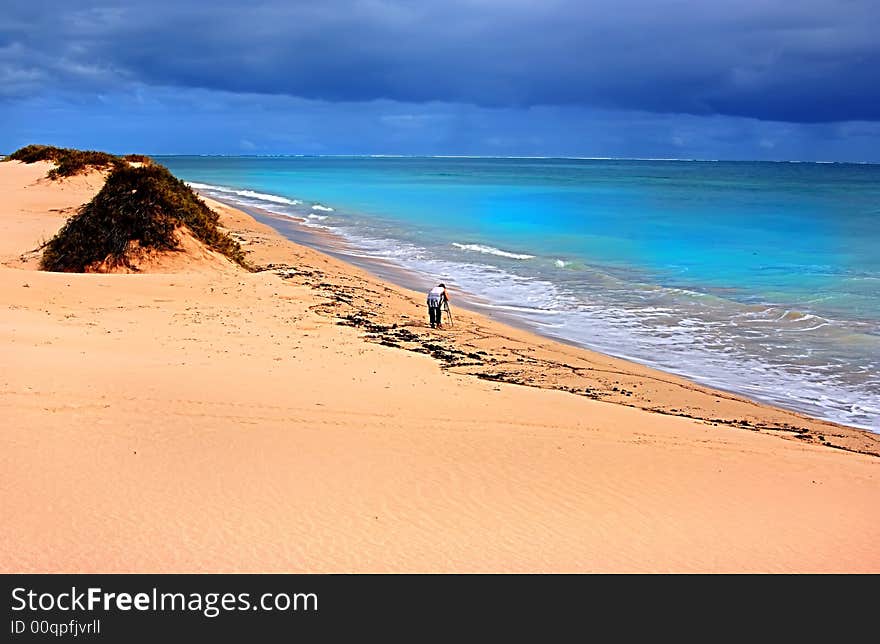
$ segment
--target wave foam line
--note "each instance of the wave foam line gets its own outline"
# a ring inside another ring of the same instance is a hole
[[[523,260],[531,259],[535,257],[534,255],[513,253],[492,247],[478,244],[461,244],[453,241],[452,245],[462,250],[469,251],[473,251],[512,259]]]
[[[229,194],[234,194],[243,197],[264,201],[288,205],[300,205],[302,202],[298,200],[292,200],[281,196],[270,194],[257,192],[250,190],[241,190],[220,186],[195,182],[187,182],[189,186],[195,189],[208,190]]]
[[[290,205],[300,205],[302,202],[298,200],[293,200],[280,196],[246,190],[234,191],[238,195],[255,199]]]

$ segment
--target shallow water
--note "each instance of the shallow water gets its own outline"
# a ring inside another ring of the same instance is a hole
[[[880,430],[880,190],[880,165],[841,164],[523,159],[318,157],[165,157],[158,160],[206,194],[306,220],[304,225],[342,235],[362,258],[393,261],[427,285],[440,280],[477,297],[487,312],[512,316],[542,334],[655,366],[712,385],[841,423]]]

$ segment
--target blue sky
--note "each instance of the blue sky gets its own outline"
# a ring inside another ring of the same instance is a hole
[[[446,0],[442,1],[360,0],[212,2],[154,0],[148,3],[6,0],[0,28],[0,150],[9,151],[32,141],[118,152],[233,154],[455,154],[880,161],[880,4],[875,0],[614,0]]]

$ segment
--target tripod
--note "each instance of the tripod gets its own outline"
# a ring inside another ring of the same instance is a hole
[[[446,314],[450,323],[450,325],[454,327],[452,315],[449,306],[448,301],[444,299],[442,309]]]

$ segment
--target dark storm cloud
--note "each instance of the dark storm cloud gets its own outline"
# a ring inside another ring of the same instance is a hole
[[[0,27],[0,92],[8,98],[33,94],[49,83],[96,91],[127,81],[159,85],[293,96],[335,102],[350,102],[384,99],[412,103],[438,101],[496,107],[563,105],[709,115],[716,114],[795,122],[880,120],[880,44],[880,4],[875,0],[802,1],[722,0],[618,0],[612,3],[583,0],[451,0],[432,2],[329,0],[318,2],[189,2],[185,0],[126,3],[102,2],[20,2],[13,0]]]
[[[721,116],[696,116],[588,109],[578,107],[484,108],[458,103],[324,102],[273,95],[258,95],[181,88],[137,86],[87,99],[58,96],[36,96],[0,106],[0,151],[10,151],[33,142],[83,148],[97,148],[116,153],[177,154],[462,154],[501,156],[570,156],[680,158],[748,160],[880,161],[880,122],[797,124]]]

